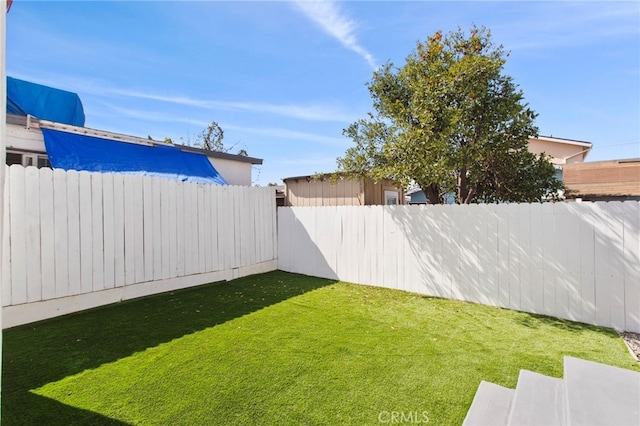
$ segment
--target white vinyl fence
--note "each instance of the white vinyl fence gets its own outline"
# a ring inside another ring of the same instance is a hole
[[[2,284],[3,318],[6,327],[134,297],[277,269],[276,209],[273,189],[263,188],[216,186],[121,174],[108,174],[42,169],[16,165],[6,168]]]
[[[281,270],[357,283],[401,289],[422,294],[469,301],[528,312],[543,314],[640,333],[640,202],[582,203],[423,206],[309,207],[280,208],[278,215],[278,265]]]

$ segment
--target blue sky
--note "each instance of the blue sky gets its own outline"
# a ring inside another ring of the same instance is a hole
[[[418,42],[438,30],[447,32],[477,24],[491,29],[494,40],[510,52],[505,69],[523,91],[527,102],[538,114],[539,134],[593,142],[588,161],[640,157],[640,2],[482,1],[465,2],[397,1],[388,2],[208,1],[193,2],[173,1],[69,2],[16,0],[7,16],[7,75],[79,93],[84,106],[87,127],[157,139],[169,138],[193,143],[210,121],[218,121],[225,133],[224,142],[265,161],[254,173],[255,184],[279,183],[281,178],[335,170],[335,158],[342,155],[352,142],[342,135],[342,129],[371,110],[371,99],[365,86],[376,67],[389,60],[399,67]]]

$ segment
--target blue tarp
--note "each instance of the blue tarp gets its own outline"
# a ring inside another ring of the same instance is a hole
[[[123,173],[175,179],[183,181],[224,185],[228,184],[223,177],[219,174],[205,155],[181,151],[179,147],[160,145],[150,146],[124,142],[42,128],[47,154],[53,168],[82,171]]]
[[[7,77],[7,103],[6,112],[11,114],[24,115],[30,115],[41,119],[83,127],[85,122],[85,117],[82,104],[79,96],[75,93],[49,87],[17,79],[11,77]]]

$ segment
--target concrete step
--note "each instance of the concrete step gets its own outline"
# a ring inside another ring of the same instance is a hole
[[[526,370],[521,370],[511,405],[510,413],[508,421],[508,425],[561,425],[565,424],[565,407],[564,384],[562,379],[554,378]]]
[[[463,424],[467,426],[482,426],[486,425],[497,426],[506,425],[512,398],[515,390],[507,388],[488,382],[482,381],[479,386]]]
[[[564,374],[568,424],[579,426],[584,425],[640,425],[640,373],[567,356],[564,360]]]

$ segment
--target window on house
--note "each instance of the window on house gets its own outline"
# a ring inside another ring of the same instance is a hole
[[[32,166],[36,166],[39,168],[51,168],[51,165],[48,156],[44,155],[25,153],[7,151],[6,154],[6,161],[5,161],[7,165],[19,164],[25,167]]]
[[[10,152],[6,152],[6,164],[9,165],[18,164],[22,164],[22,154]]]
[[[38,155],[37,160],[37,167],[40,168],[51,168],[51,164],[47,156],[42,155]]]

